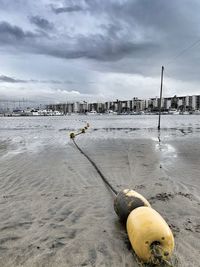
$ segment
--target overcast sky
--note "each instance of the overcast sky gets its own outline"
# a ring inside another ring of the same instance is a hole
[[[159,96],[161,66],[165,65],[164,90],[164,96],[200,94],[200,14],[200,0],[173,0],[169,1],[159,0],[44,0],[37,1],[29,0],[0,0],[0,98],[5,99],[33,99],[54,102],[60,101],[65,102],[71,100],[92,100],[96,101],[116,99],[130,99],[134,97],[144,98]],[[194,44],[191,48],[184,51],[190,44]],[[181,51],[181,55],[177,56]]]

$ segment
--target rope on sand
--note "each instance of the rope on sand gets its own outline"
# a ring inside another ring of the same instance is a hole
[[[118,193],[114,188],[109,182],[107,179],[100,170],[94,161],[82,150],[76,142],[75,139],[75,137],[81,134],[85,133],[85,131],[89,126],[89,124],[87,124],[87,126],[85,128],[81,129],[81,131],[75,134],[73,133],[70,134],[70,137],[72,140],[77,149],[79,150],[81,154],[83,154],[96,170],[99,175],[102,179],[103,181],[114,194],[115,195],[119,194]]]

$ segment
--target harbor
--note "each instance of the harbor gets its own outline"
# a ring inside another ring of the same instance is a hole
[[[120,100],[104,102],[95,102],[90,103],[85,101],[65,102],[54,104],[48,104],[38,105],[41,107],[27,107],[26,101],[16,101],[0,100],[0,116],[57,116],[80,114],[89,115],[155,115],[159,115],[159,110],[160,98],[152,98],[145,100],[135,97],[131,100]],[[161,98],[161,104],[160,109],[162,115],[200,115],[200,95],[193,95],[191,96],[183,96],[165,97]],[[15,108],[17,102],[19,107]],[[36,102],[34,106],[37,106]]]

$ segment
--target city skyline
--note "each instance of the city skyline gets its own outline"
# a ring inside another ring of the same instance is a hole
[[[33,101],[29,101],[25,99],[19,100],[0,100],[0,113],[11,112],[14,110],[18,111],[22,111],[28,109],[38,109],[42,111],[43,109],[52,110],[57,110],[61,111],[65,114],[68,113],[83,113],[94,110],[100,113],[103,113],[110,110],[119,112],[124,111],[124,112],[149,110],[154,111],[158,111],[160,98],[156,97],[146,98],[141,98],[133,97],[128,100],[116,99],[111,101],[101,102],[88,102],[83,100],[81,101],[64,101],[56,103],[46,103],[40,104]],[[200,95],[194,95],[180,96],[176,95],[169,97],[162,97],[161,106],[162,110],[166,110],[177,109],[183,111],[190,111],[195,110],[200,111]]]

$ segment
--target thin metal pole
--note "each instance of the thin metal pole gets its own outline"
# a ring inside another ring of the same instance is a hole
[[[160,94],[159,109],[159,115],[158,126],[158,130],[160,130],[160,126],[161,114],[162,98],[162,94],[163,82],[163,78],[164,66],[162,66],[161,73],[161,81]]]

